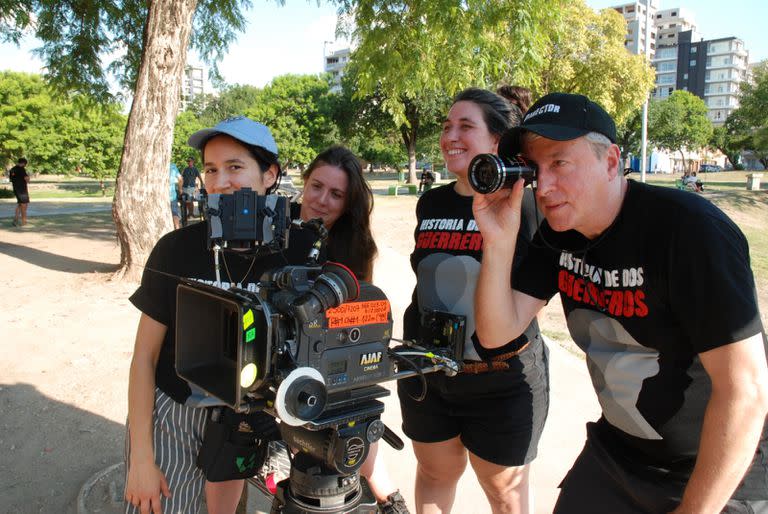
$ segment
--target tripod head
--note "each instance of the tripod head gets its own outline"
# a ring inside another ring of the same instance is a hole
[[[370,490],[365,479],[360,476],[359,470],[369,453],[370,445],[382,438],[400,450],[404,445],[379,419],[384,410],[384,404],[374,398],[389,395],[389,391],[379,386],[366,387],[366,394],[355,398],[335,398],[339,409],[326,409],[322,418],[301,426],[292,426],[285,423],[280,423],[280,433],[287,445],[299,451],[292,460],[289,478],[278,483],[271,512],[290,514],[375,514],[378,508],[375,497]],[[354,409],[349,408],[355,400]]]

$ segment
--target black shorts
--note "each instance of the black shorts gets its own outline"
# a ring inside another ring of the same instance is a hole
[[[416,377],[398,381],[398,389],[405,435],[416,442],[429,443],[442,442],[458,436],[469,451],[483,459],[502,466],[519,466],[529,463],[536,457],[538,442],[544,427],[549,405],[548,351],[539,335],[518,355],[509,360],[510,369],[476,374],[461,373],[453,378],[439,372],[426,375],[428,390],[423,402],[414,400],[422,391],[421,382]]]
[[[14,189],[14,193],[16,197],[18,205],[19,204],[25,204],[29,203],[29,195],[27,191],[15,191]]]
[[[587,423],[587,441],[581,453],[560,485],[561,492],[554,510],[554,514],[579,514],[585,512],[585,506],[589,505],[589,514],[653,514],[672,511],[680,502],[685,484],[679,481],[667,480],[653,480],[633,472],[612,457],[596,435],[595,423]],[[732,500],[728,501],[722,514],[768,514],[768,501]]]

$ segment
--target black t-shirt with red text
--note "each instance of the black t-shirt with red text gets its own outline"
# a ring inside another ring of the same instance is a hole
[[[586,353],[588,367],[603,413],[596,432],[615,458],[640,472],[668,480],[688,481],[698,450],[705,409],[711,393],[711,382],[697,354],[763,333],[746,239],[737,226],[711,202],[687,192],[629,181],[627,196],[615,222],[603,234],[590,241],[574,231],[555,233],[544,221],[514,279],[515,289],[545,301],[559,292],[572,338]],[[768,470],[764,456],[768,454],[767,424],[752,467],[734,498],[768,499]]]
[[[464,357],[471,360],[483,360],[510,351],[511,344],[492,350],[485,349],[480,345],[475,333],[474,310],[474,294],[482,256],[482,237],[472,213],[472,197],[457,194],[452,183],[429,190],[419,199],[416,209],[415,248],[410,258],[417,280],[411,303],[404,313],[404,339],[418,339],[422,313],[426,308],[466,316],[466,334]],[[518,239],[515,266],[526,252],[531,238],[536,230],[537,218],[533,196],[528,189],[523,202],[523,221]],[[530,341],[538,334],[538,325],[535,319],[525,332]]]

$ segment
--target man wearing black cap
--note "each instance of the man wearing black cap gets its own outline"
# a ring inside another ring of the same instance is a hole
[[[603,413],[598,422],[588,424],[586,446],[563,481],[555,513],[768,513],[768,372],[765,334],[759,314],[746,239],[736,225],[709,201],[687,192],[637,183],[622,176],[614,122],[600,106],[581,95],[549,93],[530,108],[521,126],[506,135],[499,144],[499,154],[515,155],[519,152],[538,166],[536,201],[545,218],[509,288],[523,186],[521,180],[512,188],[474,199],[474,213],[483,236],[483,258],[476,298],[477,333],[484,345],[502,344],[517,336],[552,296],[559,292],[572,338],[583,349]]]

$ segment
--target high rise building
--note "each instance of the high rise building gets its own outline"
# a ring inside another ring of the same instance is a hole
[[[330,91],[335,92],[341,92],[341,80],[344,75],[344,71],[349,61],[350,52],[351,52],[350,48],[344,48],[342,49],[332,51],[324,56],[324,71],[331,74],[332,80]]]
[[[643,54],[646,36],[645,22],[646,8],[648,8],[652,23],[649,46],[649,57],[656,70],[656,83],[652,96],[657,99],[665,99],[676,89],[686,90],[702,98],[709,109],[708,116],[715,125],[723,124],[728,116],[738,105],[737,94],[739,90],[738,84],[747,78],[748,53],[742,40],[735,37],[705,40],[699,35],[692,13],[684,8],[672,8],[658,11],[658,0],[638,0],[613,7],[627,19],[627,31],[625,46],[632,53]]]
[[[205,94],[205,77],[204,68],[191,65],[187,65],[184,70],[184,73],[182,78],[181,97],[181,104],[180,109],[184,110],[195,97]]]
[[[678,33],[686,31],[692,31],[692,40],[698,40],[699,36],[696,31],[697,29],[691,12],[683,8],[674,8],[658,11],[655,15],[653,21],[656,28],[656,47],[669,46],[675,46],[678,42]]]
[[[649,27],[650,33],[649,50],[650,56],[653,56],[656,45],[656,30],[654,26],[654,21],[657,9],[657,0],[636,0],[635,2],[612,7],[624,17],[627,22],[627,33],[625,41],[625,47],[630,53],[637,54],[644,54],[647,36],[646,23],[646,9],[649,9]]]
[[[708,107],[708,116],[715,126],[723,124],[731,112],[738,107],[739,83],[747,78],[748,60],[748,52],[745,48],[743,41],[735,37],[730,37],[711,40],[693,40],[694,31],[688,30],[677,33],[677,44],[658,48],[653,63],[657,71],[654,98],[666,98],[676,89],[686,90],[702,98]]]

